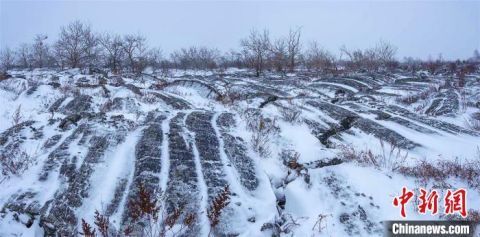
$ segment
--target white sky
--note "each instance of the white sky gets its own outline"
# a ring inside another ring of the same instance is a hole
[[[406,56],[426,58],[430,55],[436,58],[440,52],[444,58],[451,59],[471,57],[475,48],[480,49],[480,1],[334,1],[263,1],[259,2],[247,1],[167,1],[12,1],[0,0],[0,45],[13,47],[23,42],[30,42],[37,32],[47,34],[51,40],[55,39],[60,27],[75,19],[90,23],[95,30],[100,32],[107,31],[119,33],[141,33],[147,37],[151,46],[158,46],[168,53],[175,49],[192,45],[216,47],[221,50],[237,49],[241,38],[247,35],[252,28],[268,28],[273,37],[287,33],[290,27],[302,26],[303,41],[316,40],[327,49],[337,52],[340,46],[345,45],[349,48],[363,48],[374,45],[380,39],[389,41],[399,47],[398,58]]]

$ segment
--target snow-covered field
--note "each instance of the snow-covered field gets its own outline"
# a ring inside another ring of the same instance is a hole
[[[473,128],[480,120],[480,75],[469,75],[464,88],[455,87],[455,78],[431,76],[426,79],[403,74],[375,75],[359,74],[337,77],[312,77],[306,73],[289,74],[285,77],[273,75],[258,79],[241,70],[230,70],[225,73],[177,71],[167,77],[144,75],[105,76],[100,74],[84,75],[77,70],[59,71],[9,71],[13,77],[0,82],[0,151],[2,162],[0,181],[0,236],[42,236],[47,235],[76,236],[82,233],[82,219],[94,226],[96,209],[110,220],[109,232],[120,236],[132,221],[129,203],[136,199],[141,184],[158,197],[158,205],[167,216],[174,210],[182,209],[176,225],[166,235],[182,234],[188,236],[268,236],[276,235],[311,236],[382,236],[383,229],[382,221],[401,220],[400,208],[393,206],[393,198],[399,196],[404,186],[418,192],[418,188],[437,189],[442,195],[448,189],[467,188],[469,218],[480,211],[480,133]],[[211,228],[208,214],[212,203],[228,185],[231,202],[222,210],[219,224]],[[406,207],[408,220],[436,220],[460,216],[419,214],[413,200]],[[183,229],[178,228],[189,213],[196,216],[193,224]],[[455,167],[455,171],[422,172],[444,166]],[[406,100],[422,94],[419,98]]]

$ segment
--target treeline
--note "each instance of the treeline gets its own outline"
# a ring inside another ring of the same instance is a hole
[[[346,70],[376,72],[383,70],[391,70],[400,67],[410,71],[428,70],[434,73],[446,64],[441,58],[433,60],[423,61],[407,58],[401,64],[396,58],[397,47],[385,41],[380,41],[374,47],[366,49],[349,49],[344,46],[340,48],[340,56],[336,56],[323,48],[315,41],[303,44],[301,40],[301,28],[291,29],[286,36],[274,39],[269,34],[267,30],[260,31],[252,30],[249,35],[240,41],[240,50],[234,50],[224,53],[214,48],[192,46],[175,51],[168,56],[162,54],[161,49],[150,47],[147,43],[147,39],[141,35],[137,34],[120,35],[111,33],[95,33],[90,26],[79,21],[75,21],[62,27],[57,40],[52,44],[47,43],[47,35],[37,35],[31,43],[23,43],[15,49],[5,48],[0,52],[0,66],[3,71],[15,68],[27,69],[40,68],[82,68],[90,71],[101,68],[109,68],[113,73],[126,72],[140,73],[147,67],[165,70],[173,68],[204,70],[223,69],[231,67],[252,69],[257,77],[267,70],[285,73],[300,69],[326,73],[338,73]],[[466,62],[451,62],[457,67]],[[477,50],[474,59],[480,60]]]

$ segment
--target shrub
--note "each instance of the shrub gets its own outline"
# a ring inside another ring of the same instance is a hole
[[[155,194],[150,190],[146,188],[143,184],[139,184],[137,193],[134,199],[131,199],[128,203],[129,218],[123,226],[123,235],[119,235],[113,228],[110,224],[108,217],[95,210],[94,220],[95,228],[82,219],[82,231],[84,236],[93,237],[97,230],[103,237],[112,236],[139,236],[154,237],[174,236],[181,235],[187,228],[191,228],[197,218],[195,213],[185,213],[183,208],[176,208],[170,213],[162,213],[163,208],[160,204],[161,196],[157,198]],[[179,221],[181,216],[185,215],[182,222]],[[181,225],[174,230],[175,225]]]
[[[94,237],[96,236],[95,231],[95,229],[83,219],[82,220],[82,229],[83,233],[81,233],[83,236],[88,237]]]
[[[109,225],[109,221],[108,217],[107,217],[102,214],[101,215],[97,209],[95,212],[95,219],[94,223],[97,227],[97,228],[102,235],[104,237],[108,237],[109,235],[108,229]]]
[[[32,157],[27,153],[19,148],[15,148],[8,151],[5,151],[0,154],[0,165],[2,169],[2,174],[7,177],[14,175],[21,175],[24,171],[28,169],[33,162]]]
[[[358,163],[372,166],[379,169],[387,169],[391,171],[396,171],[403,166],[408,156],[408,152],[404,151],[394,144],[389,142],[388,149],[384,141],[380,140],[380,145],[382,150],[382,154],[375,154],[369,149],[361,150],[357,150],[353,147],[349,146],[340,146],[340,153],[338,158],[343,159],[347,161],[354,161]]]
[[[273,232],[271,236],[283,236],[283,235],[291,233],[295,227],[300,226],[299,221],[300,218],[297,219],[293,218],[291,214],[286,213],[282,213],[280,217],[275,217],[275,218],[272,222],[264,223],[261,228],[261,231],[271,230]]]
[[[216,196],[213,200],[208,210],[207,209],[207,214],[210,224],[210,231],[209,236],[218,224],[219,223],[221,214],[223,210],[227,207],[230,202],[230,194],[231,196],[230,190],[228,185],[224,187],[223,191]]]
[[[23,118],[21,111],[21,105],[19,105],[16,109],[12,116],[13,124],[13,126],[15,126],[19,124]]]
[[[284,107],[278,107],[280,108],[280,112],[282,119],[286,121],[291,123],[295,123],[298,122],[301,115],[302,111],[298,109],[290,102],[288,106]]]
[[[467,211],[467,216],[468,217],[464,218],[457,214],[453,215],[449,215],[441,214],[440,217],[443,218],[444,218],[450,221],[469,221],[478,224],[480,221],[480,211],[471,209]]]
[[[269,157],[271,154],[270,147],[271,139],[278,134],[280,130],[275,119],[264,118],[259,109],[247,109],[247,110],[240,112],[240,114],[246,123],[247,130],[251,132],[251,144],[254,151],[258,153],[262,157]]]
[[[279,133],[279,128],[276,123],[276,120],[266,119],[260,117],[258,121],[258,125],[253,128],[252,134],[251,141],[253,148],[253,150],[263,157],[268,157],[271,155],[270,146],[271,139],[277,134]]]
[[[430,180],[441,181],[445,181],[448,177],[457,178],[466,181],[470,187],[476,188],[480,188],[480,183],[478,182],[478,178],[480,175],[480,160],[476,159],[473,161],[468,161],[462,162],[457,159],[452,161],[450,160],[442,160],[434,162],[427,162],[426,160],[422,160],[412,166],[407,167],[403,166],[397,170],[402,174],[418,178],[425,183]]]
[[[304,165],[299,163],[298,160],[300,158],[300,154],[298,152],[291,150],[282,150],[280,156],[283,161],[284,165],[288,167],[290,169],[294,170],[298,173],[299,173],[305,168]]]
[[[332,215],[319,214],[317,218],[317,220],[314,225],[312,229],[313,231],[317,230],[317,233],[322,233],[322,232],[326,227],[325,221],[327,217],[331,216]]]

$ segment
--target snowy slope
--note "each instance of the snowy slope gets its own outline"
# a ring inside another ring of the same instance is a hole
[[[427,79],[398,75],[392,80],[392,76],[359,74],[321,79],[300,78],[293,74],[281,79],[273,75],[260,79],[252,78],[242,70],[230,70],[221,76],[213,72],[175,72],[168,78],[128,75],[122,76],[82,75],[78,70],[58,71],[10,71],[13,77],[0,82],[0,151],[3,159],[0,180],[0,236],[38,236],[51,235],[74,236],[82,234],[82,218],[93,225],[96,210],[109,218],[111,234],[121,235],[134,219],[128,205],[139,196],[139,186],[144,186],[159,199],[158,204],[166,215],[177,209],[182,209],[178,224],[191,213],[197,217],[189,228],[178,230],[178,234],[189,236],[250,236],[290,235],[299,236],[382,236],[383,230],[382,221],[401,219],[400,210],[392,205],[393,197],[399,195],[403,186],[416,190],[422,187],[439,189],[442,193],[448,188],[468,188],[468,209],[479,212],[480,208],[480,177],[421,177],[407,170],[418,170],[421,161],[434,165],[445,161],[472,167],[480,163],[480,133],[471,127],[472,117],[479,112],[480,77],[471,74],[464,89],[455,87],[452,82],[433,76]],[[207,215],[211,204],[228,185],[230,192],[230,203],[222,212],[219,224],[212,229]],[[412,203],[407,210],[409,219],[441,219],[442,215],[419,215]],[[357,159],[370,153],[378,163]],[[406,97],[414,97],[428,90],[412,103],[404,103]],[[472,173],[480,174],[480,166]]]

